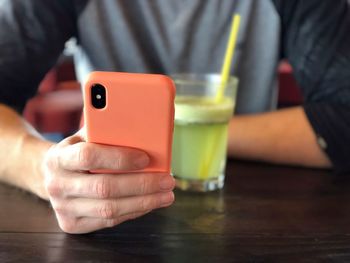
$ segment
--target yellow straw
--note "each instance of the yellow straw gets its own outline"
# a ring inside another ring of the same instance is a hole
[[[239,30],[240,23],[241,17],[237,14],[233,16],[232,21],[231,30],[224,59],[221,75],[221,82],[215,98],[215,103],[220,103],[224,96],[226,86],[230,76],[230,72],[231,68],[232,60],[234,56],[234,52],[236,48],[237,38]],[[210,170],[212,169],[213,161],[212,151],[207,150],[205,154],[204,161],[199,171],[201,180],[208,178]],[[209,148],[215,147],[215,143],[218,139],[216,133],[215,136],[211,136],[210,141],[214,141],[214,145]]]
[[[226,86],[230,76],[230,73],[232,61],[234,55],[235,47],[236,49],[237,38],[239,30],[240,21],[241,19],[240,15],[237,14],[233,16],[232,21],[231,30],[224,59],[224,62],[222,67],[221,76],[221,81],[220,86],[215,98],[215,102],[217,103],[221,101],[224,95],[225,89]]]

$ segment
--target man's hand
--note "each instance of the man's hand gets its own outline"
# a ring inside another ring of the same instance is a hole
[[[143,215],[155,209],[171,205],[175,199],[172,191],[175,185],[175,181],[169,174],[153,173],[103,174],[96,174],[88,172],[94,170],[135,171],[144,168],[148,165],[149,159],[144,152],[132,149],[87,143],[84,139],[81,131],[76,134],[51,147],[47,152],[43,166],[45,181],[45,187],[61,228],[64,232],[73,233],[85,233],[108,227],[114,226],[123,222]]]

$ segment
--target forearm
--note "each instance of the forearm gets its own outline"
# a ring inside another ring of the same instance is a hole
[[[316,137],[301,107],[286,109],[273,112],[255,115],[243,116],[238,116],[233,118],[230,123],[229,130],[229,135],[228,152],[230,156],[239,158],[264,161],[273,163],[323,168],[329,168],[331,164],[328,158],[319,146],[317,142]]]
[[[42,198],[47,198],[47,194],[44,188],[44,180],[41,167],[44,155],[52,143],[45,140],[19,115],[14,111],[6,106],[0,104],[0,158],[1,162],[0,171],[0,181],[16,186],[36,194]]]

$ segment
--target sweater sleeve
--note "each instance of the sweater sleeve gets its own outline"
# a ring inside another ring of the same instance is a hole
[[[350,9],[348,0],[307,0],[273,0],[274,4],[281,17],[282,32],[281,47],[282,56],[288,59],[293,66],[295,77],[302,90],[305,102],[303,106],[307,117],[314,130],[321,148],[326,152],[333,164],[334,169],[337,173],[350,174]]]
[[[20,113],[22,111],[27,100],[35,94],[39,84],[45,75],[55,63],[63,49],[66,41],[71,37],[77,35],[76,22],[77,18],[76,1],[70,0],[4,0],[0,2],[0,103],[10,106]]]

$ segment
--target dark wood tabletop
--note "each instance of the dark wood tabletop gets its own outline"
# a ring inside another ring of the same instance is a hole
[[[29,194],[5,185],[0,185],[0,262],[191,262],[350,262],[350,180],[345,177],[336,177],[327,171],[266,165],[252,162],[237,162],[229,161],[227,169],[226,185],[223,190],[204,194],[182,192],[177,190],[175,204],[169,208],[158,210],[138,219],[124,223],[116,227],[84,235],[70,235],[61,232],[49,204]]]

